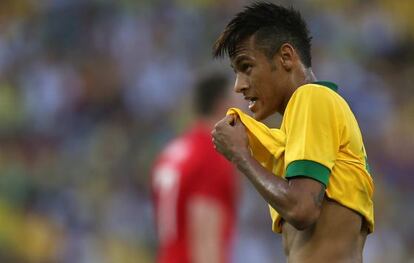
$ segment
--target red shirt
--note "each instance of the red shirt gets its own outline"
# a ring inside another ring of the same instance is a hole
[[[186,210],[192,198],[203,196],[215,201],[222,206],[224,213],[224,225],[220,241],[223,248],[222,262],[230,262],[230,251],[235,222],[237,191],[237,177],[231,164],[214,149],[210,132],[211,131],[200,123],[187,133],[171,142],[160,155],[155,164],[152,175],[152,185],[154,195],[158,237],[159,237],[158,263],[190,263],[188,241]]]

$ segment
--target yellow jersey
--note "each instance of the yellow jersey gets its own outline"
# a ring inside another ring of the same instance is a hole
[[[247,129],[249,138],[249,144],[253,157],[257,160],[267,169],[276,175],[287,179],[299,176],[306,176],[318,181],[326,187],[326,196],[331,199],[361,214],[367,221],[370,233],[374,230],[373,196],[374,186],[369,170],[366,153],[359,127],[355,117],[345,100],[337,92],[337,86],[330,82],[317,82],[301,86],[294,93],[290,99],[285,111],[280,129],[271,129],[253,119],[237,109],[230,109],[227,114],[237,114]],[[272,222],[272,230],[281,233],[281,216],[269,205]]]

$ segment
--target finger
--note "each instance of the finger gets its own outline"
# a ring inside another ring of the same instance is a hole
[[[235,122],[237,118],[238,117],[234,114],[229,114],[231,115],[227,115],[226,118],[226,123],[227,123],[232,126],[234,126]]]
[[[236,117],[234,121],[233,126],[239,126],[243,125],[244,127],[244,125],[240,118]]]
[[[226,118],[224,118],[222,119],[215,124],[214,127],[214,131],[218,128],[223,125],[223,123],[227,122],[226,121]]]

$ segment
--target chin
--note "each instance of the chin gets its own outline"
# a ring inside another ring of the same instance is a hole
[[[253,117],[256,121],[260,121],[264,120],[273,114],[274,112],[268,109],[267,110],[263,109],[259,109],[254,112],[253,113]]]
[[[261,121],[265,119],[266,117],[263,113],[259,111],[260,112],[254,112],[253,114],[253,118],[258,121]]]

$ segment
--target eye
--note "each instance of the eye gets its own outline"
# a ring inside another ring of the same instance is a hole
[[[240,71],[246,73],[250,73],[252,66],[252,65],[248,63],[245,63],[240,66]]]

